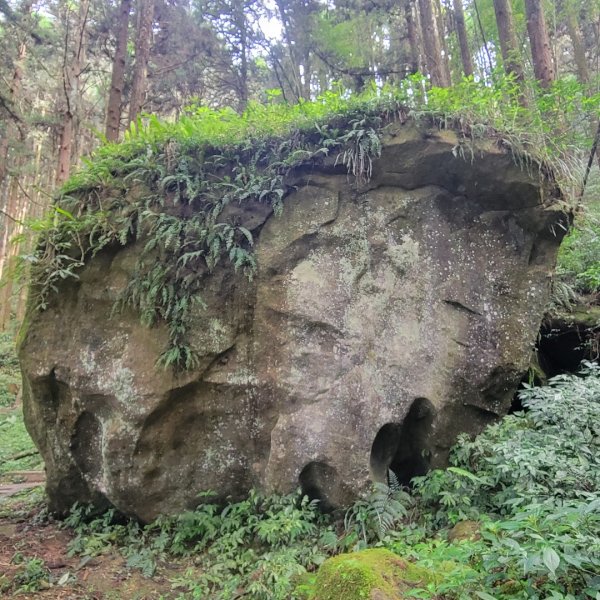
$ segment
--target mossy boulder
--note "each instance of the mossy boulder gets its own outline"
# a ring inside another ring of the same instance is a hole
[[[468,540],[477,540],[481,538],[481,526],[478,522],[470,520],[458,522],[448,533],[448,541],[453,542],[458,542]]]
[[[387,549],[375,548],[336,556],[325,561],[318,571],[313,587],[313,592],[308,596],[309,600],[398,600],[408,597],[404,593],[416,587],[423,587],[432,578],[428,571],[405,560]]]
[[[381,154],[374,156],[370,181],[353,181],[333,152],[319,164],[291,169],[282,185],[282,213],[256,198],[228,204],[230,220],[251,234],[256,271],[251,282],[222,261],[210,271],[184,271],[198,279],[203,303],[190,308],[186,342],[195,351],[196,361],[186,372],[156,367],[171,338],[166,322],[159,319],[148,329],[128,304],[120,313],[113,310],[133,279],[139,282],[138,266],[147,244],[147,232],[109,245],[87,257],[76,278],[61,280],[43,312],[32,312],[19,340],[26,424],[45,461],[50,510],[64,514],[76,501],[105,503],[144,521],[196,506],[203,491],[214,490],[219,500],[244,497],[251,488],[286,493],[300,487],[324,506],[348,506],[372,480],[384,482],[390,467],[402,483],[432,467],[443,466],[459,433],[475,434],[506,412],[528,364],[547,299],[562,229],[568,224],[551,177],[541,168],[522,169],[509,151],[490,140],[473,143],[468,161],[461,156],[462,134],[409,121],[392,123],[381,134]],[[179,210],[178,222],[193,218],[194,205],[171,204],[152,208],[165,214]],[[135,192],[121,187],[118,206],[136,205]]]

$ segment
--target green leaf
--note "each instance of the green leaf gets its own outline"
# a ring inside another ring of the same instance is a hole
[[[55,212],[56,212],[64,216],[73,221],[75,221],[76,220],[74,216],[68,211],[56,205],[54,207]]]
[[[555,576],[556,570],[560,564],[560,558],[556,551],[550,547],[546,547],[543,551],[542,556],[543,562],[544,564],[552,575]]]

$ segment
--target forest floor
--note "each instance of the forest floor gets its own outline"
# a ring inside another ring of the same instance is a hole
[[[43,464],[24,426],[21,406],[14,404],[10,406],[0,406],[0,598],[37,598],[63,600],[81,599],[98,600],[136,600],[172,598],[180,594],[172,589],[172,579],[185,570],[186,564],[162,563],[151,578],[144,577],[141,572],[127,567],[125,558],[108,542],[105,552],[93,557],[70,556],[69,547],[77,535],[74,531],[66,528],[47,514],[45,501]]]

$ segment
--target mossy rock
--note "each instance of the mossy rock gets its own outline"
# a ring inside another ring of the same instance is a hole
[[[398,600],[406,597],[405,592],[416,587],[421,587],[427,583],[430,578],[428,571],[405,560],[387,549],[376,548],[336,556],[325,561],[318,571],[313,592],[309,596],[310,600]]]
[[[482,528],[478,522],[470,520],[466,520],[458,523],[448,532],[448,541],[453,542],[458,542],[468,540],[477,540],[481,538],[480,528]]]

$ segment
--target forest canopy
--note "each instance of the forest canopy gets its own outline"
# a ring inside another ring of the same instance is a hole
[[[358,105],[390,104],[407,106],[416,114],[436,114],[441,120],[454,119],[468,136],[491,130],[503,132],[510,144],[553,163],[566,196],[577,201],[590,174],[600,101],[600,7],[596,0],[396,0],[322,2],[318,0],[121,0],[117,2],[4,0],[0,5],[0,137],[1,267],[5,279],[19,255],[28,256],[32,244],[26,223],[42,217],[54,201],[58,188],[69,193],[88,178],[101,177],[108,160],[127,161],[148,144],[154,148],[175,139],[180,150],[188,145],[240,143],[244,138],[281,136],[299,127],[312,127],[327,115],[352,112]],[[97,150],[94,161],[65,185],[73,173]],[[3,307],[10,307],[11,283],[3,287]],[[6,326],[11,309],[3,308],[0,325]]]

